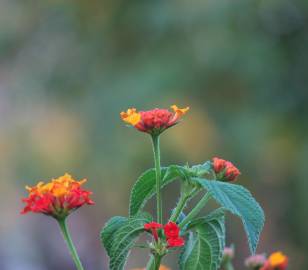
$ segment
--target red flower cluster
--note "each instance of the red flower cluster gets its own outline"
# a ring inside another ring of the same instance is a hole
[[[263,266],[260,270],[286,270],[288,265],[288,257],[281,252],[276,252],[272,254],[271,254]]]
[[[180,229],[177,224],[173,222],[168,222],[164,227],[160,224],[155,222],[151,222],[144,225],[145,230],[151,230],[152,233],[155,240],[156,241],[158,241],[158,236],[157,229],[163,228],[166,238],[168,246],[168,248],[176,247],[180,247],[184,245],[184,240],[180,235]]]
[[[80,188],[86,181],[86,179],[79,181],[74,180],[69,174],[65,174],[65,175],[53,180],[48,183],[39,182],[36,186],[32,187],[26,187],[29,193],[28,197],[21,200],[26,204],[21,213],[24,214],[29,212],[40,213],[52,216],[56,218],[63,218],[70,214],[74,210],[86,204],[91,205],[95,203],[88,197],[93,193]]]
[[[213,159],[213,168],[215,172],[217,179],[229,182],[230,181],[234,181],[240,175],[240,171],[229,161],[215,157]]]
[[[168,128],[178,123],[178,121],[182,115],[183,115],[190,109],[188,107],[181,109],[175,105],[171,106],[174,112],[170,112],[169,110],[165,109],[158,109],[158,108],[151,110],[147,111],[143,111],[137,112],[136,108],[130,108],[125,112],[121,112],[120,116],[124,122],[130,124],[140,131],[152,134],[159,134]]]
[[[184,239],[179,236],[180,232],[180,229],[176,223],[172,222],[168,222],[164,227],[164,232],[167,240],[168,246],[169,247],[179,247],[184,245]]]

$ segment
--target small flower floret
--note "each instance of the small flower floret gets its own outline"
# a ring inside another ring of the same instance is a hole
[[[179,236],[180,230],[180,229],[176,223],[170,221],[170,222],[167,223],[164,227],[164,232],[167,238],[177,238]]]
[[[184,240],[181,236],[180,238],[180,229],[176,223],[169,221],[164,227],[164,232],[167,240],[168,246],[169,248],[176,247],[180,247],[184,245]]]
[[[151,232],[156,242],[158,241],[158,234],[157,230],[162,228],[163,226],[160,224],[155,222],[152,222],[144,224],[144,229],[148,231],[152,231]]]
[[[168,247],[171,248],[176,247],[180,247],[184,245],[185,243],[184,239],[180,237],[176,238],[171,238],[167,239]]]

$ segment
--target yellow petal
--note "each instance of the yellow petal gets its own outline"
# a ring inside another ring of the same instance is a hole
[[[130,124],[134,126],[140,121],[141,117],[140,113],[137,112],[135,108],[131,108],[126,111],[128,112],[121,112],[120,115],[123,121]]]
[[[190,108],[188,107],[182,108],[182,109],[177,107],[177,105],[172,105],[171,107],[175,113],[179,115],[180,116],[185,114]]]

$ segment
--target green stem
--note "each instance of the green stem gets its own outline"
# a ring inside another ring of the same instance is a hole
[[[159,135],[152,135],[153,151],[154,155],[154,159],[156,174],[156,186],[157,206],[157,219],[158,223],[162,224],[163,223],[162,206],[161,187],[161,173],[160,156],[159,137]]]
[[[155,266],[155,259],[154,255],[151,255],[150,259],[147,264],[146,269],[147,270],[153,270]]]
[[[72,257],[77,269],[80,270],[84,270],[84,269],[78,255],[75,247],[73,243],[69,232],[68,229],[66,221],[66,218],[62,219],[57,220],[59,225],[64,239],[66,243]]]
[[[159,270],[162,257],[163,256],[157,255],[151,255],[151,257],[146,267],[146,270]]]
[[[199,190],[198,189],[194,189],[190,191],[191,192],[187,194],[187,191],[186,194],[184,190],[184,193],[183,191],[177,205],[173,213],[170,218],[170,221],[175,222],[179,219],[178,218],[183,210],[186,206],[187,202],[199,192]]]
[[[196,216],[197,216],[202,209],[206,204],[210,198],[211,197],[209,193],[206,193],[203,197],[198,203],[186,217],[179,225],[179,226],[181,229],[188,223]]]
[[[154,270],[159,270],[160,266],[161,260],[162,257],[158,255],[156,255],[155,260],[155,266]]]
[[[234,268],[232,264],[231,260],[228,260],[225,265],[225,270],[234,270]]]
[[[176,222],[184,208],[185,208],[186,204],[190,197],[191,196],[187,196],[183,195],[185,196],[181,196],[179,201],[173,213],[170,218],[170,221],[175,222]]]

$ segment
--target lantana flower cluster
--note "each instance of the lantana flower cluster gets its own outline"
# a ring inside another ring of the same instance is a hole
[[[86,190],[82,188],[82,185],[88,180],[84,179],[79,182],[72,178],[72,176],[66,173],[64,175],[52,180],[49,183],[39,182],[36,186],[32,187],[25,186],[29,193],[28,197],[23,199],[23,201],[26,205],[22,211],[22,214],[25,214],[29,212],[40,213],[58,218],[64,218],[70,214],[73,211],[86,204],[93,205],[94,203],[90,198],[91,192]]]
[[[214,157],[213,160],[213,168],[216,175],[216,178],[220,180],[229,182],[232,181],[236,180],[236,178],[240,175],[240,171],[229,161],[216,157]]]
[[[176,105],[172,105],[171,108],[174,111],[172,112],[166,109],[159,109],[157,108],[152,110],[146,111],[142,111],[138,112],[135,108],[130,108],[125,112],[121,112],[120,116],[124,122],[131,125],[140,131],[148,133],[153,135],[157,135],[161,133],[165,130],[177,124],[180,119],[189,109],[189,107],[184,108],[180,109]]]
[[[168,248],[180,247],[183,246],[185,242],[183,238],[181,237],[180,236],[180,229],[176,223],[170,221],[165,225],[163,227],[163,225],[156,222],[152,222],[144,224],[144,229],[151,232],[156,243],[160,241],[158,230],[164,229],[163,230],[167,245],[167,249]]]
[[[264,265],[259,269],[262,270],[286,270],[288,265],[288,257],[281,252],[280,251],[278,252],[272,253],[269,257],[265,262]]]

